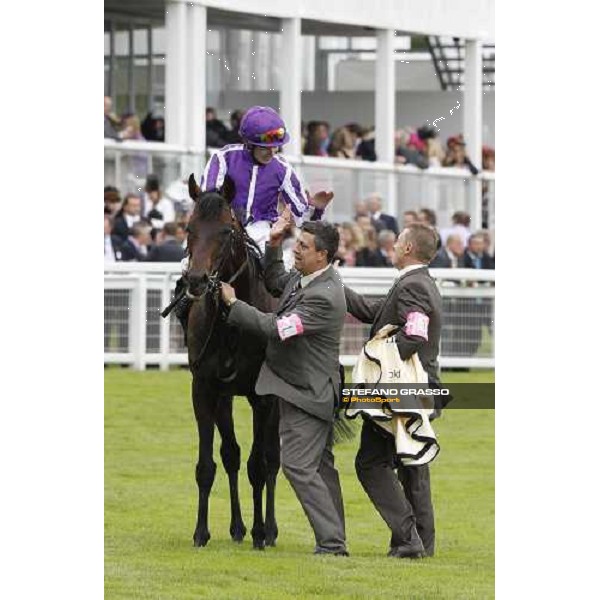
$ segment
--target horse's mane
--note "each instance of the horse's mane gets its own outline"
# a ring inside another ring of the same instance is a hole
[[[204,192],[196,202],[195,217],[203,221],[217,221],[221,216],[223,211],[229,204],[226,198],[217,192]],[[246,230],[238,218],[236,217],[239,227],[240,232],[247,250],[249,258],[254,266],[254,273],[259,279],[264,279],[264,269],[261,259],[261,252],[259,247],[255,241],[249,236]]]
[[[200,197],[196,204],[196,214],[198,218],[204,221],[213,221],[219,219],[223,210],[227,205],[226,200],[221,195],[216,192],[206,192]]]

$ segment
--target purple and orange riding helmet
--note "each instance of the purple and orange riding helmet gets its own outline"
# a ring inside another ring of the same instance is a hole
[[[257,106],[252,106],[244,115],[240,123],[239,134],[246,143],[253,145],[264,147],[280,147],[289,142],[290,137],[286,129],[284,121],[275,110],[269,107]]]

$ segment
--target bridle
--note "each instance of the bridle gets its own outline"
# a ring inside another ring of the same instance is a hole
[[[216,267],[211,272],[208,276],[208,280],[206,289],[201,295],[194,295],[189,288],[189,280],[186,280],[185,296],[193,302],[197,302],[206,297],[213,299],[214,304],[217,309],[214,313],[206,340],[198,356],[191,366],[193,368],[199,364],[205,353],[213,334],[216,323],[220,315],[218,308],[220,303],[221,271],[227,259],[234,255],[236,247],[235,245],[240,236],[242,238],[245,255],[243,263],[227,281],[228,284],[233,284],[240,275],[248,268],[249,260],[248,249],[245,242],[245,234],[242,228],[238,229],[241,235],[236,235],[236,229],[235,225],[239,222],[232,212],[233,222],[229,232],[229,246],[222,251]]]

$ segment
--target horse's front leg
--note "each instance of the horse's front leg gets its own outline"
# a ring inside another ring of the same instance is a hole
[[[243,522],[240,505],[238,485],[238,479],[240,467],[240,448],[235,437],[233,415],[232,396],[219,397],[216,416],[218,428],[221,436],[222,442],[220,451],[223,464],[228,476],[229,482],[231,510],[230,535],[235,542],[242,542],[246,534],[246,528]]]
[[[204,391],[194,377],[192,393],[194,411],[199,433],[199,455],[195,475],[199,493],[197,521],[193,537],[194,546],[199,547],[205,546],[211,537],[208,526],[208,514],[209,498],[216,472],[216,465],[213,459],[213,444],[215,424],[215,400],[208,395],[204,384]]]

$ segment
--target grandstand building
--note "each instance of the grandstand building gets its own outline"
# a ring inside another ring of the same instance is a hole
[[[436,213],[438,229],[448,229],[457,210],[470,214],[472,232],[485,227],[493,237],[495,225],[495,174],[482,163],[483,148],[494,145],[495,62],[493,0],[296,0],[284,2],[273,0],[105,0],[104,87],[116,113],[165,118],[165,141],[124,141],[105,139],[105,185],[115,185],[122,195],[131,192],[141,195],[147,174],[157,174],[167,196],[175,202],[189,202],[185,180],[192,171],[198,180],[212,149],[206,143],[206,107],[214,107],[217,117],[228,125],[231,112],[257,104],[272,106],[281,112],[292,138],[283,151],[311,191],[332,189],[336,194],[324,217],[338,223],[354,220],[356,202],[375,192],[383,199],[383,212],[402,219],[403,212],[427,207]],[[158,320],[158,310],[169,302],[178,271],[178,266],[119,263],[105,265],[105,304],[109,315],[105,329],[105,363],[130,364],[139,370],[152,363],[164,368],[187,361],[177,323]],[[491,368],[494,364],[493,335],[494,272],[442,273],[435,275],[443,288],[447,314],[454,315],[443,335],[440,364],[444,367]],[[332,129],[358,122],[374,139],[375,161],[305,155],[302,151],[303,125],[311,121],[327,121]],[[426,125],[437,133],[440,143],[462,134],[473,169],[436,165],[425,168],[398,162],[396,135]],[[395,269],[346,269],[344,279],[364,294],[385,295],[395,276]],[[341,350],[343,364],[352,365],[366,331],[349,321]],[[454,286],[458,275],[466,286]]]

